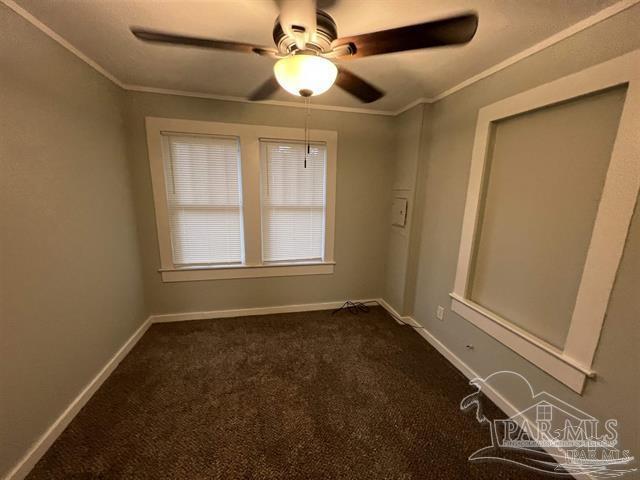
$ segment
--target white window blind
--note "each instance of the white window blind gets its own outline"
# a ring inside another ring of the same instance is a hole
[[[238,138],[206,136],[165,135],[165,171],[168,209],[174,265],[197,265],[241,263],[243,255],[242,228],[242,209],[240,179],[240,152]]]
[[[322,260],[324,252],[326,163],[326,146],[321,144],[311,144],[305,169],[305,145],[301,143],[268,141],[262,141],[261,175],[262,183],[262,217],[263,261],[268,262],[299,261],[311,261]]]

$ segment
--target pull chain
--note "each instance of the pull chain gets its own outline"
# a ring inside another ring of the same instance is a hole
[[[310,153],[309,133],[308,126],[309,119],[310,115],[310,96],[306,96],[305,99],[306,110],[305,119],[304,141],[305,143],[304,167],[306,170],[307,166],[307,160]]]

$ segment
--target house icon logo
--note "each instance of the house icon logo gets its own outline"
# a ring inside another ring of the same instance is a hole
[[[475,378],[469,383],[478,389],[461,401],[460,408],[465,411],[475,408],[476,420],[482,424],[489,424],[491,444],[470,454],[469,460],[473,462],[490,461],[500,461],[519,465],[528,469],[569,478],[579,475],[588,475],[592,478],[611,478],[638,471],[633,467],[634,458],[629,451],[621,449],[618,445],[617,419],[609,419],[604,422],[545,391],[535,393],[528,380],[516,372],[501,371],[484,378]],[[482,405],[484,392],[494,388],[494,384],[510,384],[523,387],[527,398],[523,400],[525,407],[507,418],[490,420],[484,415]]]

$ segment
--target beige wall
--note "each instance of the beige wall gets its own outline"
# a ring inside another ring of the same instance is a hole
[[[145,317],[141,274],[122,114],[125,94],[111,82],[0,3],[0,217],[2,221],[0,235],[0,477],[19,460],[138,327]]]
[[[407,198],[407,212],[406,223],[404,227],[395,226],[388,222],[389,238],[389,245],[387,251],[385,269],[385,283],[384,298],[398,313],[402,314],[406,313],[406,287],[411,234],[414,224],[416,174],[420,157],[420,143],[425,105],[418,105],[396,117],[394,121],[395,135],[395,147],[393,159],[393,174],[392,197]]]
[[[338,130],[338,142],[335,253],[335,274],[329,275],[167,283],[163,283],[157,271],[160,265],[144,124],[145,116],[296,127],[304,127],[304,109],[132,92],[127,92],[128,110],[128,131],[130,135],[130,155],[133,162],[133,178],[147,303],[152,313],[190,312],[318,302],[381,297],[384,289],[384,263],[388,239],[388,218],[395,132],[392,117],[312,110],[310,128]]]
[[[526,375],[536,387],[554,393],[600,417],[618,417],[625,447],[640,453],[638,409],[640,382],[638,349],[640,308],[637,294],[640,260],[640,214],[636,211],[596,358],[597,382],[590,382],[581,398],[449,310],[476,117],[479,107],[639,47],[638,26],[640,7],[630,9],[434,104],[414,108],[399,118],[313,110],[311,128],[337,129],[339,135],[336,226],[336,272],[329,276],[167,283],[160,282],[158,249],[144,128],[145,115],[294,127],[302,127],[305,112],[301,109],[122,91],[11,12],[0,5],[0,101],[1,143],[0,210],[2,217],[0,265],[0,475],[16,462],[138,326],[145,314],[213,310],[388,296],[401,312],[413,311],[415,318],[481,375],[509,367]],[[394,242],[388,216],[394,183],[414,195],[409,236]],[[444,322],[434,320],[437,304],[448,307]],[[475,345],[473,352],[463,348],[468,342]],[[407,141],[397,146],[396,137]]]
[[[524,329],[562,349],[565,343],[599,203],[625,97],[625,88],[621,87],[496,122],[492,130],[492,147],[487,159],[488,171],[482,214],[478,228],[474,266],[470,281],[470,299]]]
[[[511,369],[524,374],[536,389],[547,391],[602,419],[614,417],[619,419],[622,445],[637,454],[640,450],[640,369],[640,323],[640,297],[637,292],[640,275],[640,212],[636,211],[609,307],[594,365],[599,379],[588,382],[582,396],[576,394],[451,311],[449,295],[453,287],[476,121],[479,108],[520,92],[612,58],[640,47],[640,37],[636,31],[640,20],[640,4],[630,9],[519,62],[448,97],[433,105],[428,145],[422,154],[428,162],[425,186],[425,204],[419,254],[410,261],[418,264],[414,317],[456,355],[483,377],[498,370]],[[438,304],[446,307],[445,321],[434,318]],[[465,349],[465,344],[474,344],[474,350]],[[512,392],[504,391],[508,399]]]

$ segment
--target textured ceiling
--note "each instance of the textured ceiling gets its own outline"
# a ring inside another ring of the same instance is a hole
[[[129,31],[129,25],[135,25],[193,35],[272,45],[271,31],[278,11],[274,0],[16,0],[18,4],[125,84],[228,96],[244,97],[271,74],[273,60],[252,55],[146,44],[136,40]],[[478,33],[469,45],[384,55],[347,61],[349,68],[387,92],[387,97],[366,106],[336,88],[314,99],[314,103],[381,110],[395,110],[420,97],[432,97],[612,4],[614,0],[326,0],[321,2],[336,21],[341,37],[440,18],[469,10],[478,11],[480,19]],[[275,96],[275,100],[291,101],[296,99],[283,92]]]

